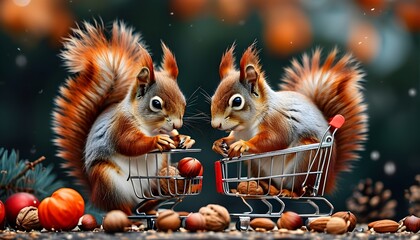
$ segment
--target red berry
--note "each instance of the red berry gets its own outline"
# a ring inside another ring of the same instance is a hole
[[[29,193],[24,192],[20,192],[12,195],[5,201],[4,206],[5,204],[7,222],[8,222],[11,227],[15,228],[16,226],[16,218],[22,208],[30,206],[38,207],[39,203],[39,200],[33,195]]]
[[[186,177],[195,177],[199,175],[201,170],[202,170],[202,166],[199,160],[196,159],[191,157],[185,157],[178,162],[178,169],[181,176]]]

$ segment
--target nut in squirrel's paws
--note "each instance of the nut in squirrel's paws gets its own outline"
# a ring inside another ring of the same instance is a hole
[[[230,158],[237,157],[241,156],[243,153],[248,151],[249,149],[249,147],[244,140],[240,140],[236,142],[235,142],[229,146],[228,153],[228,155]]]
[[[157,139],[156,144],[156,148],[160,150],[161,151],[172,149],[176,148],[175,143],[170,137],[169,135],[165,134],[160,134],[156,136]]]
[[[223,138],[218,140],[217,140],[213,143],[212,150],[226,157],[228,152],[229,147],[227,143],[225,142]]]
[[[185,135],[179,135],[179,138],[180,140],[178,144],[178,148],[186,149],[190,148],[195,144],[195,140],[190,137],[191,136]]]

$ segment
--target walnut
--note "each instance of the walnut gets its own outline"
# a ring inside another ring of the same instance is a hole
[[[209,231],[222,231],[228,227],[230,223],[230,217],[229,213],[225,207],[215,204],[208,204],[208,205],[199,209],[199,213],[203,215],[205,219],[206,225],[206,229]]]
[[[263,195],[264,193],[262,187],[258,185],[259,184],[255,181],[248,181],[246,182],[240,182],[237,187],[237,189],[238,193],[242,194],[255,195]]]
[[[166,167],[168,166],[164,166],[159,172],[159,176],[164,178],[159,178],[159,183],[162,193],[163,194],[167,195],[182,194],[186,194],[188,193],[189,185],[188,181],[184,180],[184,178],[179,175],[179,171],[176,167],[172,166]]]
[[[38,214],[38,209],[35,207],[31,206],[21,209],[16,219],[16,223],[19,229],[20,230],[24,230],[29,231],[34,230],[38,230],[42,229],[42,227],[39,221]]]

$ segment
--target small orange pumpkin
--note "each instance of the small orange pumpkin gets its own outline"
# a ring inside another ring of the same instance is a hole
[[[85,203],[81,195],[76,191],[70,188],[60,188],[52,194],[53,195],[42,200],[38,207],[39,220],[41,224],[45,229],[50,230],[71,230],[76,227],[80,218],[84,213],[84,207]]]

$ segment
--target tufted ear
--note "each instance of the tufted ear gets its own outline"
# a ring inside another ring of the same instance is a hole
[[[259,95],[258,86],[258,82],[261,72],[261,68],[259,62],[258,53],[256,49],[255,48],[255,43],[248,47],[248,48],[244,53],[240,61],[240,81],[245,84],[249,86],[249,90],[255,95],[257,96]]]
[[[225,78],[229,71],[234,70],[235,70],[235,66],[234,62],[235,62],[234,52],[235,46],[235,42],[223,55],[221,61],[219,69],[219,72],[221,80],[222,80]]]
[[[166,45],[165,45],[163,41],[161,44],[162,45],[163,55],[162,63],[161,64],[161,68],[169,74],[169,76],[175,80],[177,79],[178,73],[178,69],[177,65],[176,60],[173,54]]]
[[[140,58],[141,67],[137,76],[136,77],[136,84],[132,94],[135,95],[132,97],[143,97],[149,87],[155,82],[155,77],[154,72],[153,61],[150,55],[147,51],[147,50],[141,47],[141,60]]]

